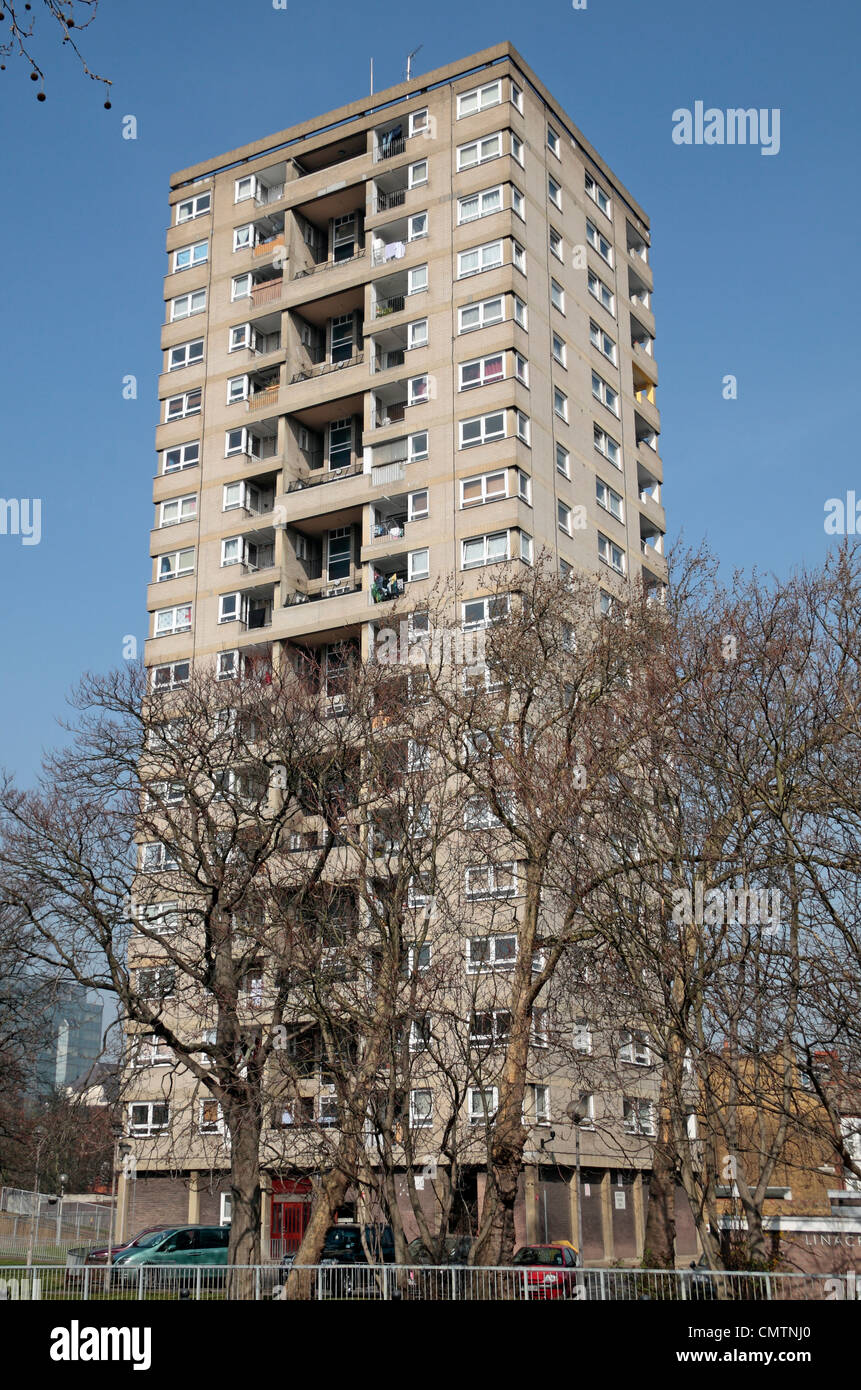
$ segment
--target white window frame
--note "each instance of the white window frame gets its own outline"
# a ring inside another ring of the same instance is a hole
[[[257,197],[257,179],[255,174],[241,176],[235,180],[235,191],[234,202],[236,203]],[[247,188],[243,186],[247,184]]]
[[[217,654],[216,671],[216,677],[218,681],[238,678],[242,671],[242,661],[239,649],[228,649]]]
[[[461,280],[494,269],[498,269],[504,265],[504,238],[498,238],[490,242],[460,251],[457,258],[457,279]],[[468,263],[467,258],[475,258],[477,264],[472,268],[465,268]]]
[[[561,140],[557,131],[548,123],[547,128],[547,147],[557,158],[561,158]]]
[[[423,185],[428,182],[428,161],[426,157],[411,164],[408,170],[408,187],[411,188]]]
[[[178,248],[172,254],[172,269],[173,273],[203,265],[208,262],[209,242],[207,238],[203,241]],[[180,264],[180,257],[187,257],[185,264]]]
[[[169,636],[191,631],[193,626],[193,605],[189,603],[182,603],[165,608],[154,610],[153,637]],[[170,626],[162,626],[162,620],[170,620]],[[185,616],[187,609],[187,621]]]
[[[427,317],[410,322],[407,326],[407,349],[412,350],[428,346],[429,340],[429,322]]]
[[[179,321],[206,311],[206,301],[207,293],[206,289],[200,289],[172,298],[169,302],[169,317],[171,322]]]
[[[411,1088],[410,1095],[409,1124],[411,1129],[432,1127],[433,1121],[433,1091],[430,1087]],[[427,1099],[427,1112],[419,1113],[417,1098],[420,1096]]]
[[[609,313],[615,317],[615,294],[593,270],[587,269],[587,285],[589,292],[602,306]]]
[[[249,457],[259,460],[261,456],[261,438],[247,427],[236,426],[225,432],[225,458],[232,457]],[[230,437],[237,434],[241,437],[237,447],[230,447]]]
[[[558,387],[553,387],[553,405],[554,415],[564,422],[568,423],[568,398],[565,392]]]
[[[429,552],[427,547],[408,552],[408,582],[414,582],[429,578]]]
[[[513,316],[514,320],[524,331],[528,331],[528,311],[526,303],[518,296],[514,294],[513,299]]]
[[[651,1067],[653,1063],[652,1050],[646,1033],[642,1030],[634,1030],[624,1029],[620,1035],[619,1060],[643,1067]]]
[[[561,212],[562,208],[562,188],[560,183],[552,175],[548,175],[547,190],[548,201]]]
[[[180,370],[186,367],[201,364],[204,359],[204,338],[200,338],[176,345],[168,350],[168,372]],[[174,354],[184,353],[184,360],[174,361]],[[199,353],[192,356],[192,349],[199,349]]]
[[[497,1086],[476,1087],[470,1086],[468,1090],[467,1100],[469,1123],[473,1125],[493,1123],[498,1109],[498,1090]],[[476,1106],[475,1097],[480,1097],[480,1104]],[[490,1105],[488,1108],[487,1099],[488,1095],[490,1099]]]
[[[168,1129],[170,1125],[170,1105],[163,1101],[133,1101],[128,1104],[128,1131],[131,1136],[140,1137],[151,1137]],[[142,1123],[134,1121],[134,1113],[144,1108],[148,1111],[148,1119]],[[153,1117],[156,1109],[163,1110],[167,1112],[163,1122],[156,1124]]]
[[[619,419],[620,414],[619,401],[619,393],[597,373],[593,371],[591,376],[592,397],[597,400]]]
[[[567,368],[567,344],[564,338],[553,329],[551,336],[551,350],[554,361],[563,368]]]
[[[624,523],[624,498],[600,478],[596,476],[596,504],[620,522]]]
[[[510,594],[491,595],[463,600],[461,604],[461,629],[465,631],[486,629],[495,623],[504,619],[510,611]],[[468,610],[477,608],[481,606],[481,617],[468,617]],[[494,611],[495,607],[499,607],[499,612]]]
[[[515,425],[514,433],[517,438],[526,445],[530,445],[531,441],[531,423],[529,417],[522,411],[516,409],[514,413],[515,419],[514,421]]]
[[[512,105],[523,115],[523,91],[521,87],[511,79],[510,81],[510,100]]]
[[[199,387],[164,399],[165,409],[164,422],[167,423],[199,414],[202,410],[203,395],[202,388]]]
[[[587,194],[609,220],[612,220],[612,199],[587,170],[585,174],[585,190]]]
[[[654,1137],[656,1133],[655,1112],[655,1103],[647,1098],[626,1096],[623,1099],[623,1129],[626,1134],[643,1137]],[[643,1119],[644,1110],[646,1115],[646,1121],[644,1126]]]
[[[408,133],[410,138],[420,134],[425,134],[429,133],[430,127],[429,112],[427,107],[414,110],[409,113],[408,122]]]
[[[586,236],[587,242],[605,262],[610,267],[614,265],[612,243],[603,235],[591,220],[587,218],[586,223]]]
[[[615,438],[607,433],[601,426],[593,422],[593,443],[595,450],[612,465],[621,471],[623,467],[621,446]]]
[[[564,478],[570,479],[570,451],[558,441],[555,446],[555,459],[557,472],[561,474]]]
[[[188,683],[190,679],[191,664],[190,660],[186,659],[181,661],[160,664],[151,668],[151,690],[156,693],[162,690],[175,689]],[[187,667],[187,674],[182,678],[177,678],[174,671],[178,668]],[[158,680],[159,673],[168,673],[168,680]]]
[[[236,621],[243,621],[244,614],[243,595],[239,590],[219,595],[218,622],[220,624]]]
[[[211,192],[206,192],[181,201],[176,206],[176,212],[175,225],[181,225],[211,212]],[[182,213],[185,208],[191,208],[190,212],[183,217]],[[197,207],[205,200],[206,206]]]
[[[490,971],[515,969],[518,955],[518,939],[516,933],[499,932],[467,938],[466,963],[467,974],[476,974]],[[498,942],[514,943],[514,953],[498,958]],[[473,954],[474,944],[482,942],[482,952],[478,955]]]
[[[598,531],[598,552],[600,560],[616,573],[624,575],[627,569],[627,559],[624,549]]]
[[[468,360],[458,364],[458,392],[467,391],[483,386],[493,384],[504,380],[506,376],[505,363],[505,351],[501,350],[494,353]],[[472,369],[478,369],[474,380],[465,381],[465,374]],[[488,374],[491,365],[499,362],[499,371]]]
[[[156,582],[165,582],[177,578],[185,577],[194,573],[194,561],[195,549],[193,545],[169,552],[165,552],[156,556]],[[172,567],[167,572],[163,572],[164,561],[173,561]],[[183,557],[191,557],[187,558],[183,561]]]
[[[579,1017],[574,1020],[572,1042],[574,1051],[582,1055],[591,1055],[593,1050],[593,1033],[588,1019],[584,1017]]]
[[[476,569],[492,564],[508,562],[511,558],[511,537],[513,533],[510,528],[473,537],[466,537],[461,540],[461,570]],[[498,542],[504,538],[505,543],[504,554],[498,554],[492,553],[490,542]],[[482,553],[479,558],[467,560],[467,547],[477,548],[480,544]]]
[[[456,171],[459,172],[477,167],[485,163],[502,156],[504,131],[500,130],[474,139],[461,145],[456,148]]]
[[[551,278],[550,291],[551,306],[559,311],[560,313],[565,314],[565,292],[563,287],[553,278]]]
[[[590,343],[609,361],[615,366],[617,365],[617,344],[612,338],[598,323],[590,319],[589,329],[590,337]]]
[[[464,896],[471,901],[484,901],[518,896],[519,888],[516,861],[502,861],[498,863],[490,862],[484,864],[467,866],[464,871]],[[501,887],[499,883],[500,875],[505,875]],[[484,876],[484,886],[482,886],[482,876]]]
[[[408,405],[413,406],[418,404],[427,403],[430,399],[430,380],[427,372],[407,379]]]
[[[412,462],[423,460],[429,456],[429,438],[427,429],[410,434],[407,438],[407,448],[408,450],[407,461]],[[423,448],[417,447],[417,440],[425,440]]]
[[[425,487],[409,493],[408,498],[408,521],[419,521],[429,518],[429,489]],[[416,501],[424,497],[424,507]]]
[[[562,263],[564,260],[564,247],[562,235],[554,228],[550,226],[549,231],[549,248],[552,255]]]
[[[508,437],[507,418],[507,413],[504,409],[490,412],[458,421],[458,431],[459,449],[476,447]],[[465,439],[465,432],[469,426],[478,425],[478,437],[469,440]],[[501,430],[494,429],[490,432],[487,425],[487,421],[495,421],[500,416],[502,420],[502,426]]]
[[[504,190],[506,185],[501,184],[457,198],[457,225],[464,225],[481,219],[487,216],[493,216],[498,212],[504,210]],[[474,213],[468,210],[473,203],[477,209]],[[485,206],[486,201],[491,205]]]
[[[232,277],[231,284],[231,303],[244,298],[250,297],[254,286],[253,281],[253,276],[251,272],[243,272],[242,274]]]
[[[224,1119],[221,1104],[214,1097],[200,1097],[198,1101],[198,1133],[202,1135],[224,1133]],[[205,1107],[216,1105],[216,1122],[204,1122]]]
[[[179,472],[191,467],[198,466],[200,462],[200,455],[201,441],[197,439],[162,451],[162,475]],[[173,456],[177,456],[175,462],[169,462]],[[188,456],[186,451],[192,451],[193,456]]]
[[[457,95],[456,119],[461,119],[502,103],[502,79],[497,79],[492,82]],[[464,106],[474,97],[477,103],[469,110],[465,110]],[[485,94],[491,94],[486,100]]]
[[[571,507],[561,500],[557,500],[557,523],[559,528],[562,532],[570,537],[572,535],[571,516]]]
[[[411,242],[428,237],[429,231],[428,212],[424,210],[411,215],[408,219],[408,228],[407,241]]]
[[[407,294],[410,295],[427,291],[429,282],[428,271],[428,264],[419,266],[408,269],[408,281]]]
[[[475,331],[481,328],[503,322],[505,318],[505,296],[501,294],[467,305],[461,306],[458,310],[458,335]],[[488,316],[486,312],[487,306],[498,306],[500,311],[498,315]],[[464,319],[466,315],[472,316],[477,314],[477,322],[464,326]]]
[[[171,525],[182,524],[188,521],[197,519],[197,493],[163,501],[160,505],[159,514],[159,528]],[[177,507],[178,514],[175,520],[169,521],[165,519],[166,509],[175,506]],[[184,507],[189,503],[194,503],[193,511],[187,516],[182,515]]]
[[[510,495],[508,481],[508,468],[504,466],[485,473],[460,480],[460,509],[469,510],[478,506],[505,499]],[[480,496],[474,500],[465,498],[466,488],[470,485],[480,483]],[[503,491],[488,491],[488,482],[501,477],[503,482]]]

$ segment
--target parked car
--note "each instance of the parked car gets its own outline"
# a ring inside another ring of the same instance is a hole
[[[394,1236],[390,1227],[367,1224],[364,1228],[365,1242],[372,1257],[369,1265],[362,1239],[362,1227],[357,1223],[341,1223],[328,1228],[319,1262],[321,1267],[314,1284],[313,1295],[320,1298],[337,1297],[349,1297],[358,1292],[373,1293],[371,1284],[375,1277],[375,1266],[395,1264]],[[295,1256],[289,1253],[282,1260],[279,1272],[282,1281],[286,1279],[293,1265]]]
[[[122,1241],[115,1246],[93,1246],[70,1249],[66,1254],[66,1284],[82,1284],[84,1280],[84,1268],[107,1267],[109,1250],[112,1265],[116,1263],[120,1255],[135,1249],[141,1248],[154,1242],[162,1232],[176,1228],[170,1222],[144,1228],[129,1239]]]
[[[230,1226],[185,1225],[172,1227],[157,1233],[152,1240],[124,1251],[118,1256],[115,1265],[118,1275],[126,1282],[133,1282],[140,1266],[153,1267],[183,1267],[178,1282],[180,1286],[190,1282],[196,1269],[211,1271],[216,1268],[220,1271],[227,1263]],[[157,1286],[161,1281],[168,1287],[174,1287],[169,1275],[163,1278],[147,1275],[147,1286]],[[208,1282],[214,1282],[212,1274],[207,1273]]]
[[[568,1241],[522,1246],[515,1254],[512,1262],[513,1266],[526,1269],[527,1279],[526,1292],[529,1299],[564,1299],[577,1297],[577,1272],[580,1262],[578,1252]]]
[[[408,1243],[408,1264],[413,1265],[450,1265],[463,1266],[467,1265],[473,1242],[472,1236],[464,1235],[449,1235],[444,1238],[444,1249],[441,1257],[436,1257],[429,1252],[420,1237]]]

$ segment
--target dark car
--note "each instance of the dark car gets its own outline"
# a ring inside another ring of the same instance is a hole
[[[435,1256],[426,1247],[420,1237],[410,1242],[407,1248],[409,1265],[428,1265],[439,1266],[448,1265],[467,1266],[473,1242],[472,1237],[461,1235],[450,1235],[445,1237],[443,1251],[439,1256]]]
[[[531,1299],[567,1299],[577,1297],[579,1257],[575,1248],[564,1242],[524,1246],[516,1252],[512,1262],[514,1266],[526,1270],[526,1296]]]
[[[364,1227],[364,1246],[362,1239],[362,1227],[357,1223],[342,1223],[328,1228],[319,1260],[320,1269],[315,1282],[314,1293],[317,1298],[349,1297],[359,1293],[373,1296],[377,1288],[375,1268],[381,1265],[392,1265],[395,1261],[394,1237],[390,1226],[368,1225]],[[283,1258],[280,1268],[280,1278],[285,1281],[293,1265],[295,1256],[290,1253]],[[365,1252],[365,1244],[370,1253],[370,1263]]]

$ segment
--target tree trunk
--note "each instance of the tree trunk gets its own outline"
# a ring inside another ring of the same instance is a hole
[[[312,1270],[300,1267],[318,1264],[325,1240],[326,1233],[333,1221],[336,1210],[343,1202],[351,1180],[346,1171],[341,1169],[331,1171],[323,1177],[319,1191],[313,1204],[310,1218],[281,1297],[290,1301],[305,1300],[310,1297],[313,1274]]]
[[[644,1241],[643,1263],[646,1268],[671,1269],[675,1268],[675,1201],[676,1169],[667,1099],[668,1088],[666,1076],[662,1076],[660,1110],[661,1119],[659,1136],[654,1149],[648,1195]]]
[[[229,1266],[259,1265],[261,1261],[261,1192],[259,1160],[260,1128],[246,1112],[241,1114],[234,1128],[230,1130],[228,1115],[228,1128],[231,1135],[231,1152],[230,1190],[232,1206],[228,1258]],[[244,1269],[230,1273],[228,1296],[232,1298],[253,1298],[254,1276]]]

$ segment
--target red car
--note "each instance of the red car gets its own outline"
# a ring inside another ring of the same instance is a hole
[[[513,1266],[526,1269],[526,1296],[531,1299],[572,1299],[577,1297],[577,1270],[580,1258],[572,1245],[563,1242],[523,1246],[517,1251],[513,1259]]]

